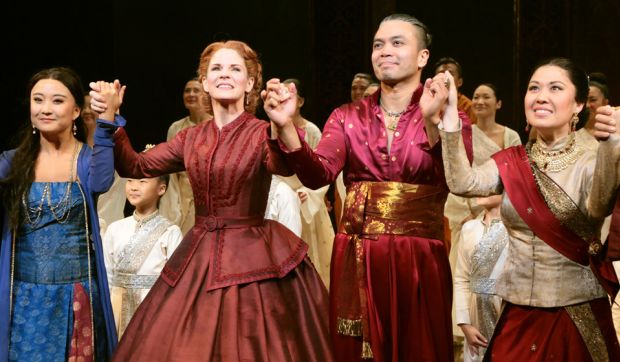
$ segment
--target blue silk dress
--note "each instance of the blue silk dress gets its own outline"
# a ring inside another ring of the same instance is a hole
[[[105,325],[96,278],[95,260],[93,247],[87,245],[85,206],[83,193],[76,181],[70,184],[66,182],[33,182],[27,201],[28,216],[24,214],[24,205],[22,209],[23,220],[15,243],[13,289],[9,352],[9,361],[67,361],[74,331],[75,290],[81,285],[90,302],[93,313],[93,324],[89,321],[78,328],[78,332],[88,336],[94,324],[95,361],[107,361],[107,354]]]

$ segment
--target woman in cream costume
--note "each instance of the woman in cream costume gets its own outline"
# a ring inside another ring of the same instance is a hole
[[[472,98],[473,108],[479,122],[472,126],[472,142],[474,154],[474,165],[480,165],[489,160],[493,154],[505,148],[521,144],[520,136],[517,132],[496,122],[496,113],[502,107],[502,102],[498,95],[497,89],[493,84],[483,83],[477,87]],[[451,236],[450,262],[453,272],[456,264],[456,252],[462,225],[469,220],[475,218],[484,210],[478,206],[473,198],[460,197],[450,193],[445,205],[444,214],[449,220]]]
[[[489,160],[493,154],[507,147],[521,144],[520,136],[517,132],[496,122],[496,113],[503,106],[496,86],[490,83],[483,83],[476,88],[472,99],[473,110],[479,122],[472,126],[472,141],[475,165],[480,165]],[[457,259],[457,252],[462,226],[468,221],[474,219],[483,212],[483,208],[477,205],[474,198],[462,197],[450,193],[447,198],[444,209],[444,215],[448,220],[451,236],[450,235],[451,244],[449,258],[452,271],[455,275]],[[461,329],[457,326],[455,310],[455,304],[453,304],[453,332],[455,336],[464,337]]]
[[[460,125],[456,108],[456,90],[450,75],[440,74],[425,84],[425,95],[436,101],[423,112],[439,125],[446,179],[452,193],[465,196],[484,196],[503,193],[501,215],[509,235],[509,249],[505,267],[497,282],[496,293],[506,302],[487,351],[486,359],[502,361],[514,360],[545,361],[552,359],[566,361],[592,361],[620,360],[620,349],[613,328],[608,294],[617,292],[617,282],[611,264],[601,262],[599,257],[603,250],[598,235],[603,218],[611,211],[617,186],[617,161],[620,151],[620,137],[613,135],[599,146],[598,153],[581,146],[574,136],[574,126],[586,102],[588,91],[587,76],[568,59],[558,58],[546,62],[536,68],[530,80],[524,102],[525,113],[528,123],[537,129],[537,138],[524,146],[512,147],[494,155],[493,159],[479,166],[469,167],[460,137]],[[441,118],[439,113],[447,97],[448,101]]]

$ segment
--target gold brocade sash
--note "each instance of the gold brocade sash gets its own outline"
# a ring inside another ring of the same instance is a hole
[[[343,215],[343,220],[339,231],[346,234],[368,236],[381,234],[402,235],[408,235],[443,240],[444,234],[442,213],[448,191],[435,186],[410,184],[397,182],[373,182],[365,181],[352,183],[348,188]]]
[[[364,181],[352,183],[348,188],[346,200],[339,232],[349,235],[349,239],[344,252],[344,257],[337,298],[337,333],[344,335],[363,338],[362,358],[374,358],[369,340],[370,334],[367,301],[366,255],[362,239],[378,239],[378,235],[404,235],[443,240],[443,206],[447,197],[447,190],[435,186],[411,184],[396,182],[377,182]]]

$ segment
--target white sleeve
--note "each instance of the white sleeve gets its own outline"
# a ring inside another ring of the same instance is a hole
[[[301,228],[302,230],[300,211],[300,201],[297,193],[290,188],[286,183],[280,182],[276,189],[274,197],[274,202],[276,210],[271,210],[276,216],[275,220],[282,224],[288,228],[299,237],[301,236]]]
[[[455,324],[471,324],[471,319],[469,314],[471,293],[470,285],[471,271],[471,259],[474,248],[480,238],[475,231],[477,226],[481,220],[470,220],[464,224],[462,230],[457,248],[457,257],[454,278],[454,297],[456,316]]]
[[[166,261],[170,259],[171,256],[174,252],[182,240],[183,236],[181,230],[178,226],[173,224],[165,231],[160,238],[160,244],[162,255],[165,255]]]
[[[108,282],[109,287],[111,287],[111,282],[114,271],[114,238],[113,234],[117,224],[116,221],[107,227],[105,234],[102,239],[102,246],[104,257],[104,261]]]
[[[306,222],[307,223],[311,223],[313,219],[316,214],[322,207],[326,207],[325,202],[325,195],[328,191],[329,185],[324,186],[324,187],[314,190],[308,188],[304,186],[300,187],[297,191],[306,193],[308,197],[306,201],[300,204],[301,213]]]

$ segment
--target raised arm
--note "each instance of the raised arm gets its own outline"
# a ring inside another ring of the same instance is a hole
[[[598,108],[597,112],[595,128],[597,129],[596,135],[601,139],[597,153],[596,164],[592,180],[592,183],[588,200],[588,210],[593,218],[602,219],[611,213],[617,198],[620,181],[620,134],[620,130],[617,126],[620,122],[620,109],[606,106]]]
[[[501,193],[503,189],[498,170],[494,161],[490,160],[478,167],[472,167],[468,158],[461,132],[461,123],[457,106],[457,90],[452,76],[449,72],[441,73],[425,82],[420,104],[424,118],[429,120],[430,127],[438,127],[442,145],[442,153],[446,182],[452,193],[461,196],[487,196]]]
[[[333,112],[325,126],[323,135],[315,151],[305,142],[299,130],[293,125],[292,117],[297,97],[291,96],[296,93],[293,83],[289,84],[288,91],[283,91],[278,79],[272,79],[267,84],[267,89],[263,93],[263,98],[265,102],[265,110],[272,123],[272,138],[277,138],[282,151],[288,164],[304,185],[312,189],[317,189],[334,181],[346,163],[346,151],[344,131],[343,116],[338,109]]]
[[[183,156],[183,149],[187,132],[181,132],[170,141],[160,144],[146,152],[135,152],[124,129],[120,127],[114,134],[112,145],[114,146],[114,164],[120,176],[133,178],[154,177],[165,174],[184,171]],[[104,124],[112,124],[116,126],[125,126],[126,120],[116,113],[121,104],[125,88],[116,80],[112,83],[100,81],[91,83],[91,108],[101,113],[98,123]],[[109,142],[105,144],[109,147]]]

